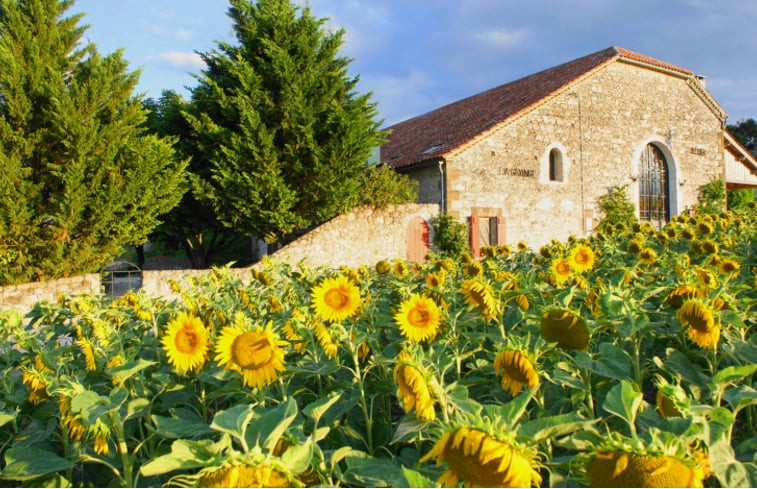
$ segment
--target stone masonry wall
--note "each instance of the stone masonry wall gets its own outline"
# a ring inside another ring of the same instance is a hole
[[[359,208],[331,220],[274,253],[271,257],[274,261],[286,261],[293,265],[303,260],[306,265],[313,267],[321,266],[336,267],[343,265],[353,267],[364,265],[373,265],[383,259],[406,258],[407,248],[407,226],[414,217],[420,217],[430,224],[430,219],[439,213],[439,204],[407,204],[398,206],[390,206],[385,209],[376,210],[368,208]]]
[[[420,217],[430,224],[430,220],[440,212],[437,204],[407,204],[379,210],[359,208],[331,220],[296,240],[270,256],[273,262],[287,262],[294,266],[302,260],[310,267],[325,266],[335,268],[344,265],[352,267],[363,265],[371,266],[382,259],[407,258],[407,228],[411,220]],[[0,310],[15,309],[24,313],[40,300],[56,301],[59,293],[74,295],[81,292],[99,293],[101,289],[100,274],[88,274],[61,280],[0,287]],[[191,270],[143,270],[142,275],[142,290],[150,296],[172,300],[180,298],[170,287],[170,281],[174,280],[185,287],[192,277],[207,274],[208,270]],[[246,268],[234,268],[230,271],[246,281],[250,279],[253,266]]]
[[[56,302],[59,294],[74,295],[83,292],[97,293],[101,290],[100,274],[85,274],[72,277],[55,280],[14,285],[0,287],[0,311],[7,309],[13,309],[24,313],[31,309],[35,303],[42,301]]]
[[[590,232],[601,216],[596,199],[612,186],[628,184],[629,195],[638,208],[638,165],[641,152],[649,142],[657,146],[665,155],[669,168],[671,215],[676,215],[696,203],[698,186],[708,182],[712,176],[723,178],[723,140],[721,123],[683,78],[615,61],[509,123],[493,130],[468,146],[447,157],[447,210],[451,214],[465,223],[476,208],[501,209],[505,220],[507,243],[514,244],[521,240],[536,248],[554,238],[563,240],[571,235],[582,236]],[[565,178],[560,182],[549,181],[549,153],[554,147],[562,154]],[[438,182],[438,177],[428,173],[429,188]]]

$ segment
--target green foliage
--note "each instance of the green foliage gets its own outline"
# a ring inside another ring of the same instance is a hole
[[[189,123],[184,115],[190,108],[190,104],[174,91],[164,91],[158,100],[147,99],[142,102],[149,112],[145,127],[158,136],[173,138],[175,151],[182,158],[189,159],[188,171],[191,177],[189,184],[190,188],[183,196],[179,204],[163,217],[163,221],[150,236],[150,240],[172,250],[182,250],[191,264],[193,268],[208,268],[214,265],[220,265],[233,261],[240,265],[247,264],[245,259],[250,253],[235,253],[241,250],[249,250],[249,239],[221,223],[217,217],[212,205],[196,196],[201,192],[197,182],[210,178],[210,170],[192,142],[193,134]]]
[[[359,205],[364,205],[376,208],[383,208],[389,205],[395,205],[415,202],[417,194],[418,181],[406,175],[400,174],[389,167],[384,165],[370,166],[364,173],[364,182],[362,186],[362,190],[358,197],[359,199]]]
[[[601,195],[597,200],[598,204],[603,216],[598,225],[598,230],[603,231],[619,226],[624,226],[626,227],[638,222],[635,211],[635,207],[628,195],[628,184],[624,185],[611,187],[606,194]]]
[[[752,118],[741,120],[734,125],[728,125],[728,131],[746,148],[750,150],[757,149],[757,122]]]
[[[748,208],[750,202],[755,202],[755,189],[736,189],[736,190],[727,190],[727,206],[728,210],[742,210]]]
[[[121,50],[103,57],[83,37],[86,28],[78,25],[83,15],[63,16],[73,1],[49,0],[2,0],[0,6],[0,174],[0,285],[95,271],[120,253],[124,245],[143,243],[161,215],[171,209],[181,197],[185,163],[177,161],[170,143],[144,132],[145,110],[131,96],[138,80],[138,72],[128,72]]]
[[[232,0],[229,12],[239,44],[218,43],[217,49],[201,55],[208,67],[198,77],[199,85],[192,90],[192,102],[188,117],[193,131],[192,140],[201,165],[210,169],[210,177],[201,179],[201,196],[212,206],[221,222],[240,233],[264,237],[269,241],[284,239],[347,211],[358,201],[364,181],[364,169],[372,150],[383,142],[384,136],[375,120],[377,110],[369,95],[355,95],[358,78],[348,75],[349,59],[338,56],[344,31],[328,32],[324,27],[325,20],[313,17],[309,8],[296,7],[288,0]]]
[[[432,219],[432,223],[434,230],[433,244],[443,253],[454,257],[458,257],[470,251],[469,245],[468,230],[467,226],[448,214],[440,214]]]
[[[709,182],[698,187],[698,201],[694,208],[697,213],[708,214],[716,214],[725,210],[726,200],[726,192],[725,183],[719,178],[713,176]]]

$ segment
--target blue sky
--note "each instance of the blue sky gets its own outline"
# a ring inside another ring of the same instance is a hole
[[[360,92],[372,92],[385,126],[418,115],[459,99],[576,58],[615,45],[665,61],[707,76],[708,90],[728,113],[730,122],[757,117],[757,0],[313,0],[307,2],[315,16],[328,17],[327,28],[345,28],[343,54],[353,59],[349,70],[361,77]],[[235,43],[226,0],[77,0],[71,12],[86,12],[84,23],[91,25],[85,36],[104,54],[122,47],[132,69],[142,68],[139,91],[156,98],[164,88],[187,94],[203,64],[195,52],[211,51],[219,40]],[[307,0],[296,0],[302,6]]]

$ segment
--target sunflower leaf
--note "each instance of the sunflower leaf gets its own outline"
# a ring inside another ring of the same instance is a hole
[[[295,418],[298,412],[296,403],[292,397],[289,397],[286,402],[272,409],[268,410],[254,420],[244,432],[244,438],[248,447],[259,446],[266,448],[269,452],[273,450],[277,442]]]
[[[215,444],[208,440],[193,441],[187,440],[177,440],[172,443],[170,453],[160,456],[152,460],[141,467],[140,472],[143,476],[147,477],[159,475],[181,469],[187,469],[208,466],[219,453],[219,444]]]
[[[343,392],[344,391],[336,391],[331,393],[326,397],[313,402],[307,405],[303,410],[304,415],[314,420],[316,424],[329,408],[339,401]]]
[[[283,463],[286,468],[294,474],[297,475],[303,472],[309,468],[314,454],[314,443],[312,438],[308,438],[305,442],[293,445],[284,452],[281,457]]]
[[[75,466],[69,461],[60,457],[53,453],[39,448],[26,446],[19,446],[8,449],[5,453],[5,457],[6,465],[0,474],[0,479],[4,480],[23,481],[33,480],[38,477],[55,472],[69,469]]]
[[[635,419],[643,400],[642,394],[633,383],[627,380],[622,380],[619,384],[610,389],[602,406],[604,410],[619,417],[627,422],[632,433],[636,433],[635,423]]]
[[[247,404],[232,406],[229,410],[220,411],[215,415],[210,426],[213,430],[228,434],[244,443],[245,437],[245,432],[247,428],[254,416],[254,412],[251,405]]]
[[[712,377],[711,382],[714,390],[719,390],[732,383],[752,374],[757,371],[757,364],[752,365],[730,366],[719,371]]]
[[[518,434],[525,437],[534,442],[540,441],[544,439],[551,439],[565,435],[583,429],[587,426],[597,422],[599,420],[589,420],[578,413],[570,413],[553,416],[542,417],[532,420],[523,423],[518,430]]]
[[[416,488],[420,488],[435,487],[437,484],[420,473],[403,466],[402,469],[403,474],[406,484],[402,484],[403,487]]]

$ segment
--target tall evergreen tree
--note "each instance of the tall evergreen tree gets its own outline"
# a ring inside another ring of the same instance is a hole
[[[192,190],[186,192],[178,205],[163,217],[163,223],[157,227],[150,237],[150,241],[158,243],[168,249],[183,249],[193,268],[208,268],[212,265],[217,264],[216,260],[223,260],[225,254],[249,240],[225,226],[218,220],[211,205],[197,198]],[[143,102],[149,112],[146,124],[150,131],[160,136],[177,138],[175,148],[180,157],[189,159],[188,171],[202,181],[210,177],[209,169],[201,156],[197,155],[190,126],[183,114],[189,109],[189,103],[174,91],[164,90],[159,100],[147,99]],[[244,264],[242,257],[233,257],[237,263]]]
[[[158,216],[170,210],[181,199],[186,163],[177,160],[170,142],[144,132],[146,109],[131,95],[138,80],[138,72],[129,72],[121,50],[106,56],[100,55],[93,44],[82,42],[86,26],[79,25],[82,14],[64,17],[74,0],[0,0],[0,179],[0,284],[59,277],[77,273],[95,271],[121,252],[124,245],[141,243],[158,223]]]
[[[347,74],[349,59],[338,56],[344,31],[328,32],[324,29],[325,19],[314,18],[309,8],[298,8],[288,0],[231,0],[229,12],[239,45],[219,43],[217,49],[202,55],[207,67],[198,78],[199,84],[192,91],[193,115],[189,118],[196,133],[195,141],[212,174],[204,183],[204,197],[210,201],[224,224],[242,233],[264,237],[270,241],[287,237],[344,212],[360,202],[361,187],[371,150],[383,142],[384,136],[375,120],[377,112],[369,94],[359,95],[354,91],[359,78]]]

